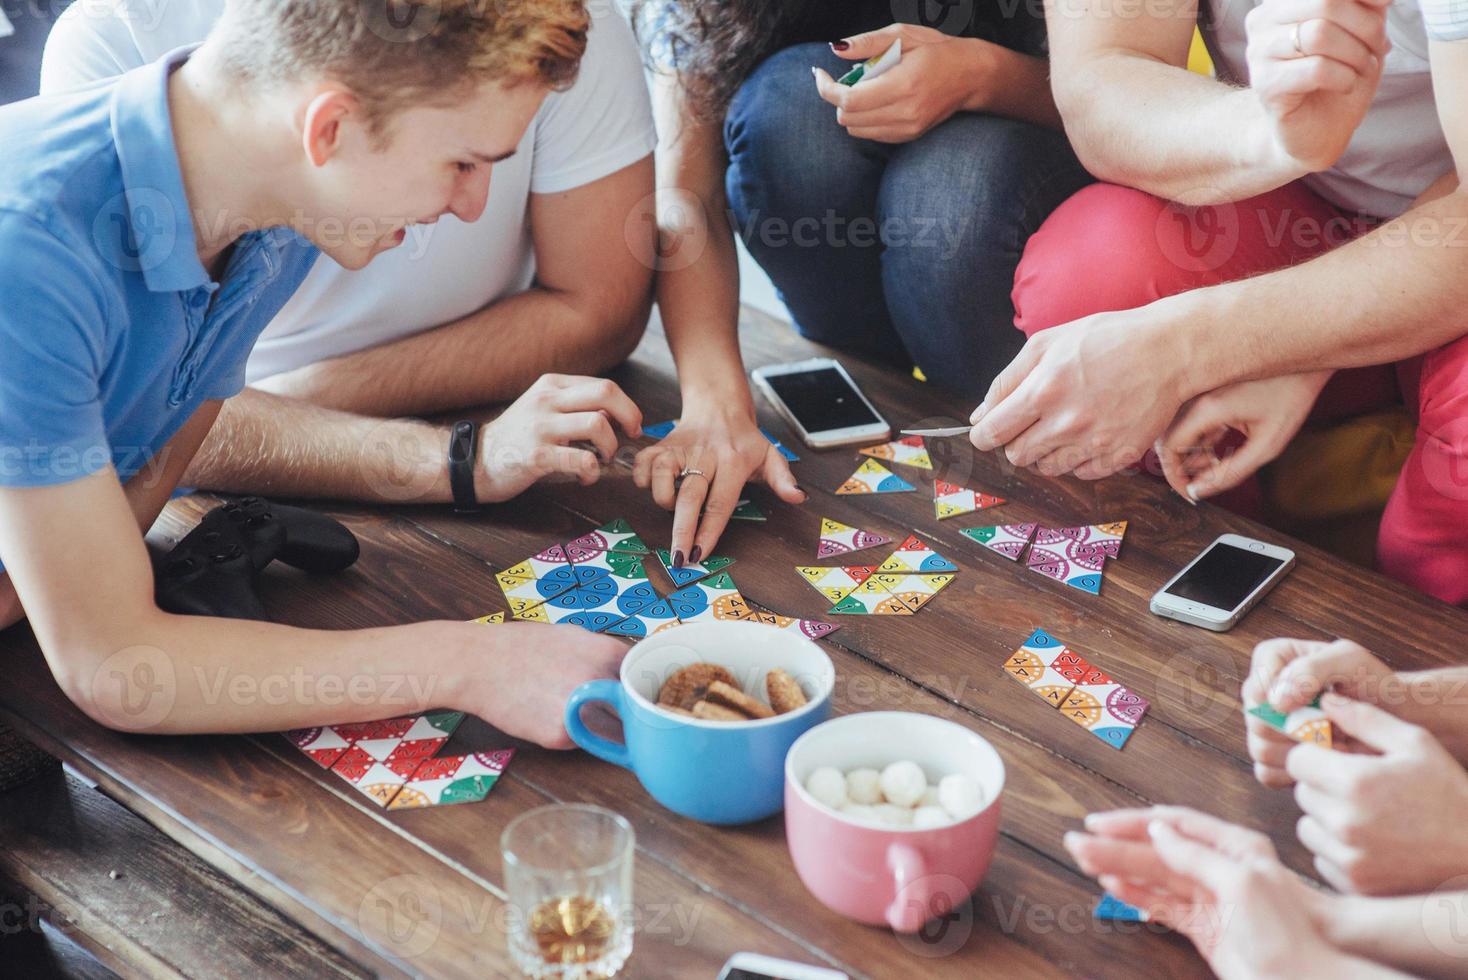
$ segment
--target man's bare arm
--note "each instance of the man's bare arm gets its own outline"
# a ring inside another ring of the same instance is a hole
[[[638,209],[652,210],[653,164],[650,156],[600,180],[561,193],[532,196],[529,211],[537,266],[536,285],[455,322],[381,345],[313,364],[263,380],[256,386],[274,394],[298,398],[320,406],[368,416],[420,415],[514,398],[544,373],[595,374],[615,366],[628,356],[644,332],[651,303],[652,269],[629,247],[628,236],[652,224],[638,219]],[[229,439],[230,425],[217,426],[214,438]]]

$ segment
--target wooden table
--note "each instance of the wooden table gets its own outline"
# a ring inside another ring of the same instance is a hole
[[[1207,975],[1188,943],[1155,928],[1092,921],[1097,886],[1077,871],[1059,841],[1090,810],[1155,802],[1188,803],[1270,833],[1288,864],[1308,874],[1309,860],[1292,833],[1296,812],[1290,794],[1259,788],[1247,762],[1237,695],[1254,642],[1273,635],[1356,638],[1400,668],[1452,663],[1468,626],[1465,614],[1301,544],[1299,568],[1231,634],[1219,635],[1153,617],[1147,598],[1180,564],[1224,530],[1281,537],[1210,506],[1190,507],[1147,476],[1092,482],[1040,479],[950,439],[934,446],[939,476],[1009,498],[993,520],[1071,525],[1124,518],[1130,522],[1121,559],[1110,564],[1100,597],[1080,593],[993,556],[959,534],[959,527],[991,523],[990,514],[936,522],[925,477],[918,493],[862,498],[831,495],[858,462],[852,450],[803,453],[795,471],[812,500],[793,509],[754,489],[768,523],[734,522],[718,550],[739,560],[731,572],[747,598],[778,612],[819,618],[827,607],[791,567],[811,562],[821,516],[898,536],[916,530],[963,569],[954,584],[915,618],[839,618],[843,628],[823,643],[837,667],[836,711],[899,709],[932,713],[964,724],[995,744],[1008,768],[1002,836],[990,871],[970,909],[921,940],[845,921],[811,900],[790,866],[779,818],[739,829],[713,829],[678,818],[651,801],[630,773],[580,753],[552,753],[521,745],[508,773],[484,803],[386,814],[300,755],[279,736],[170,738],[118,735],[88,720],[59,694],[25,626],[0,636],[9,682],[0,687],[0,716],[67,760],[117,800],[354,962],[379,975],[509,976],[498,834],[515,814],[552,800],[596,803],[624,813],[637,830],[636,899],[640,921],[627,976],[712,977],[731,952],[749,950],[837,966],[854,976],[1055,976]],[[314,579],[275,565],[264,578],[265,604],[278,620],[310,627],[359,628],[433,618],[464,619],[505,608],[492,574],[551,543],[565,541],[613,517],[627,517],[651,544],[665,544],[670,519],[633,486],[624,461],[593,489],[554,486],[466,519],[441,508],[330,508],[362,539],[362,560],[341,576]],[[1151,701],[1151,711],[1126,748],[1119,752],[1064,720],[999,669],[1003,659],[1041,625]],[[890,367],[844,358],[893,423],[946,420],[967,413]],[[677,390],[662,337],[654,330],[617,377],[653,422],[677,414]],[[743,345],[751,367],[816,351],[775,322],[747,313]],[[213,501],[194,498],[172,504],[154,537],[177,538]],[[471,718],[444,751],[483,750],[513,742]]]

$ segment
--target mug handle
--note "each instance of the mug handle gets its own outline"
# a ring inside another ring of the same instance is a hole
[[[607,679],[598,679],[581,684],[571,694],[565,709],[563,723],[572,740],[580,747],[598,758],[629,769],[633,769],[628,748],[625,744],[613,742],[590,731],[581,720],[579,713],[581,705],[592,702],[604,702],[611,706],[619,717],[623,717],[623,692],[621,681]]]
[[[893,877],[895,896],[884,916],[892,930],[901,933],[916,933],[931,916],[934,893],[931,876],[920,852],[909,844],[896,841],[887,850],[887,865]]]

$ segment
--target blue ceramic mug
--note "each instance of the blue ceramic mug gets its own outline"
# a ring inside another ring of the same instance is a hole
[[[576,744],[600,758],[631,769],[654,799],[679,815],[710,824],[740,824],[764,819],[783,810],[783,765],[788,748],[799,736],[828,717],[835,672],[830,659],[812,640],[798,633],[763,624],[738,621],[717,621],[668,627],[634,645],[623,661],[619,681],[596,679],[574,690],[565,709],[565,726]],[[711,721],[675,714],[655,705],[662,683],[679,669],[698,662],[716,664],[728,669],[746,693],[766,703],[765,678],[770,669],[781,668],[793,676],[806,694],[807,704],[793,711],[767,719],[738,722]],[[624,743],[617,743],[591,733],[578,717],[582,704],[607,702],[622,720]]]

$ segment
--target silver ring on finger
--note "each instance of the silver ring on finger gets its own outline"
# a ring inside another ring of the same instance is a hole
[[[1301,36],[1302,22],[1295,22],[1292,33],[1292,43],[1295,51],[1299,57],[1306,57],[1306,53],[1303,48]]]

